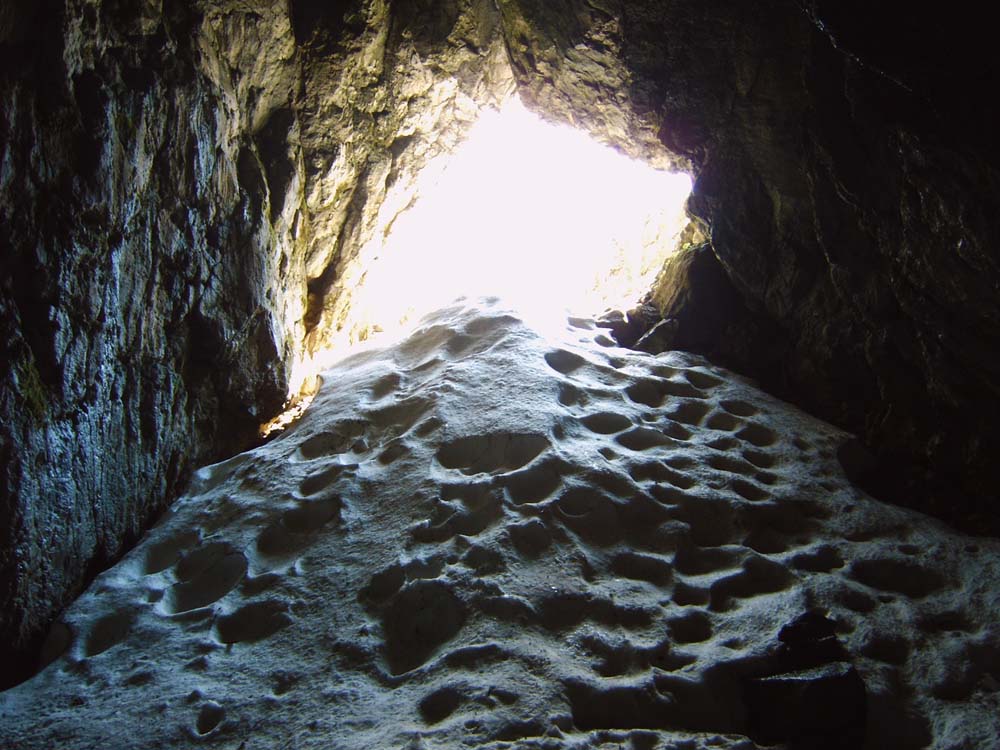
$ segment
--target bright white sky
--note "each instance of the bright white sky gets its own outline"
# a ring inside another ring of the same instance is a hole
[[[530,318],[597,314],[608,308],[630,308],[651,286],[665,258],[676,248],[678,235],[686,223],[683,207],[692,186],[689,175],[656,170],[597,142],[578,129],[547,123],[528,111],[515,95],[499,110],[485,109],[458,151],[431,161],[418,177],[416,203],[360,253],[365,277],[354,291],[345,336],[355,341],[381,329],[374,343],[384,346],[405,333],[406,324],[461,297],[498,296]],[[348,354],[344,341],[326,360]],[[394,212],[391,195],[382,213],[391,219]]]

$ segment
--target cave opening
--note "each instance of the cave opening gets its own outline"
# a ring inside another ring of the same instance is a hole
[[[310,391],[318,373],[361,345],[385,346],[403,337],[421,317],[458,299],[498,298],[542,329],[568,314],[597,315],[608,310],[632,308],[649,293],[667,258],[680,247],[690,221],[685,207],[693,182],[686,172],[659,168],[628,156],[568,124],[555,123],[529,110],[514,92],[496,106],[484,106],[458,147],[429,160],[413,180],[388,193],[378,215],[377,227],[343,275],[351,280],[347,310],[320,349],[305,354],[294,366],[290,392]]]

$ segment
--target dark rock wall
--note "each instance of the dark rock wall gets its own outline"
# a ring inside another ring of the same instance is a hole
[[[261,62],[258,36],[269,28],[261,19],[221,8],[203,12],[186,3],[96,3],[6,3],[0,67],[0,348],[0,655],[6,680],[28,668],[24,654],[40,637],[47,623],[93,573],[115,558],[157,513],[192,466],[246,447],[261,420],[279,409],[285,397],[287,346],[277,312],[278,268],[274,195],[267,189],[270,175],[254,138],[254,120],[267,120],[260,101],[288,99],[295,87],[274,53]],[[257,74],[252,87],[239,78]]]
[[[775,350],[772,326],[766,326],[748,353],[744,336],[726,338],[725,326],[710,347],[747,372],[768,374],[765,385],[822,416],[860,433],[883,460],[874,491],[976,529],[997,528],[995,503],[1000,335],[997,255],[1000,170],[991,136],[999,120],[993,94],[998,66],[978,11],[963,9],[931,14],[897,2],[879,4],[771,1],[751,4],[720,1],[622,2],[503,0],[502,6],[517,78],[539,105],[602,126],[614,109],[631,108],[634,120],[658,124],[661,143],[688,160],[697,177],[690,210],[710,227],[715,253],[750,309],[777,326],[783,346]],[[595,84],[595,68],[627,84],[613,98]]]

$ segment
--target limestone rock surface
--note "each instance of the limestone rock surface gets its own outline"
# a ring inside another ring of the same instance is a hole
[[[594,321],[577,319],[543,336],[501,306],[487,303],[441,310],[396,348],[358,353],[324,375],[324,386],[302,420],[270,443],[198,471],[186,493],[155,528],[69,608],[47,642],[48,666],[31,680],[0,695],[1,746],[18,748],[119,746],[228,747],[756,748],[762,746],[900,748],[992,747],[1000,736],[1000,632],[997,625],[1000,542],[965,537],[920,514],[877,502],[849,484],[836,455],[850,436],[758,390],[753,384],[696,356],[673,352],[653,356],[615,347]]]

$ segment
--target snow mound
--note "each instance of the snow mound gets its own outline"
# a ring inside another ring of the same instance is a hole
[[[920,515],[880,504],[849,485],[837,455],[850,436],[759,391],[752,384],[695,356],[674,352],[655,357],[618,348],[589,320],[572,319],[558,338],[543,337],[494,303],[442,310],[396,348],[357,355],[324,374],[322,389],[303,419],[271,443],[198,472],[188,492],[126,558],[99,577],[52,631],[44,671],[0,696],[0,747],[445,748],[750,748],[782,742],[811,747],[993,747],[1000,733],[999,543],[961,536]]]

